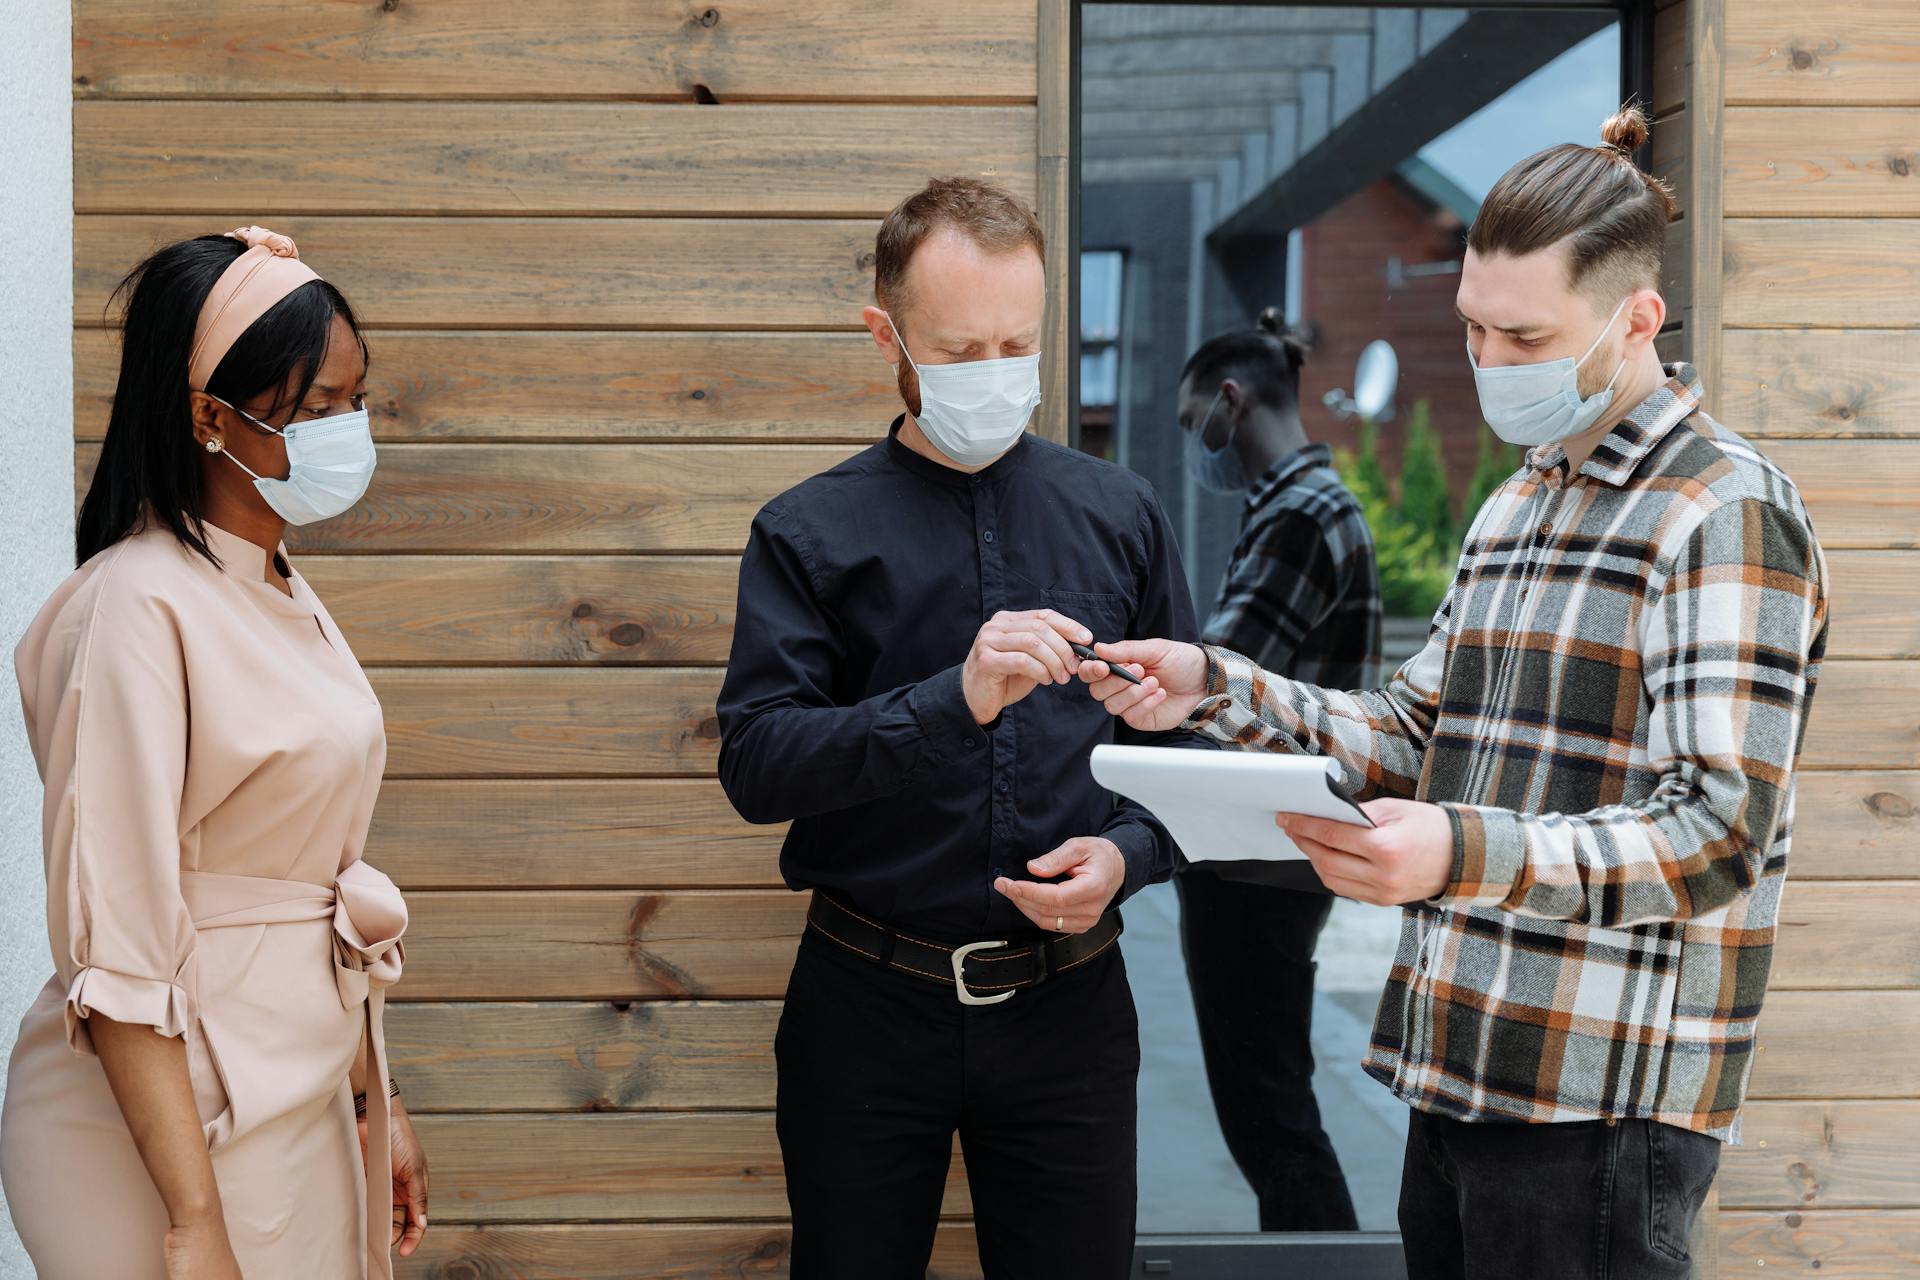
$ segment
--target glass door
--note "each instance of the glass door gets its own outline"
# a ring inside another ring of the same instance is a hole
[[[1235,4],[1116,4],[1085,1],[1077,12],[1078,446],[1149,477],[1178,529],[1197,616],[1208,619],[1249,507],[1248,495],[1203,489],[1182,465],[1182,368],[1208,338],[1254,326],[1263,311],[1311,345],[1289,391],[1307,440],[1330,447],[1337,475],[1362,501],[1378,552],[1383,602],[1383,670],[1388,673],[1421,644],[1472,510],[1519,461],[1496,447],[1481,421],[1453,300],[1467,229],[1488,189],[1512,163],[1554,142],[1597,142],[1599,125],[1625,98],[1645,16],[1638,6],[1543,4],[1488,8]],[[1125,949],[1141,1020],[1139,1276],[1302,1276],[1330,1280],[1403,1276],[1395,1216],[1407,1107],[1360,1068],[1400,929],[1400,912],[1269,886],[1218,882],[1155,886],[1127,903]]]

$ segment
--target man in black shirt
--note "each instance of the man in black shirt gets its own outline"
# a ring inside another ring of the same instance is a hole
[[[743,561],[734,645],[720,701],[722,785],[750,822],[793,821],[781,858],[787,883],[814,896],[777,1037],[778,1124],[794,1221],[793,1276],[869,1280],[925,1275],[957,1131],[966,1160],[982,1264],[988,1276],[1120,1277],[1130,1269],[1135,1204],[1137,1024],[1118,948],[1120,900],[1172,872],[1174,844],[1149,813],[1100,789],[1086,763],[1096,743],[1147,739],[1111,718],[1078,681],[1074,644],[1197,631],[1173,535],[1149,485],[1132,473],[1023,433],[1038,398],[1038,342],[1045,312],[1044,241],[1035,217],[1006,192],[968,179],[934,181],[887,217],[876,244],[876,303],[864,315],[908,408],[883,441],[773,500],[757,515]]]

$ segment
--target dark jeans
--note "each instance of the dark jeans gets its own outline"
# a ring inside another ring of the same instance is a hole
[[[962,1007],[952,989],[887,970],[809,930],[802,943],[776,1038],[779,1132],[794,1223],[791,1275],[797,1280],[920,1280],[926,1273],[957,1131],[964,1154],[982,1266],[988,1279],[1119,1280],[1130,1271],[1135,1226],[1138,1024],[1119,948],[996,1006]]]
[[[1686,1280],[1693,1272],[1688,1250],[1690,1232],[1718,1167],[1721,1144],[1712,1137],[1647,1120],[1548,1124],[1470,1123],[1413,1112],[1410,1118],[1399,1213],[1409,1280]]]
[[[1357,1229],[1355,1214],[1339,1161],[1324,1130],[1312,1086],[1314,1063],[1310,1040],[1315,965],[1312,954],[1333,902],[1332,896],[1223,879],[1207,869],[1186,869],[1174,877],[1181,901],[1182,942],[1214,1108],[1230,1152],[1257,1197],[1261,1231],[1336,1231]]]

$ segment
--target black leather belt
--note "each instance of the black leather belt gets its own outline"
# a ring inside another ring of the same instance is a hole
[[[1119,911],[1109,911],[1089,930],[1080,934],[1036,934],[1024,939],[983,940],[957,946],[926,941],[869,918],[816,889],[809,910],[808,926],[837,944],[887,968],[952,987],[962,1005],[990,1005],[1009,999],[1021,989],[1033,987],[1095,959],[1114,945],[1124,931]]]

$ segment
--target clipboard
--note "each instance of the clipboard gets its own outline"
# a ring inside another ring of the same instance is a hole
[[[1304,887],[1302,870],[1317,883],[1305,856],[1273,820],[1279,812],[1301,813],[1356,825],[1374,826],[1345,787],[1342,766],[1330,758],[1290,754],[1184,750],[1175,748],[1103,744],[1094,747],[1089,765],[1098,783],[1145,806],[1166,826],[1190,864],[1210,867],[1231,878],[1268,882],[1254,873],[1269,865],[1284,887]]]

